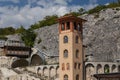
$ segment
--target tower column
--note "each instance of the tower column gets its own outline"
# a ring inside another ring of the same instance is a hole
[[[82,22],[86,21],[82,19],[71,15],[67,15],[69,16],[64,16],[59,18],[58,20],[59,22],[59,33],[60,31],[59,36],[59,61],[60,71],[59,76],[60,74],[60,80],[83,80],[83,59],[84,59],[82,48],[83,50],[82,43],[82,30],[79,30],[78,29],[78,23],[82,25],[81,21]],[[62,30],[61,27],[63,26],[61,26],[64,22],[64,27],[62,27],[66,29]],[[82,26],[80,26],[79,25],[80,29],[82,29]]]

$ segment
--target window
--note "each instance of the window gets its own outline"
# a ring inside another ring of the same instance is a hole
[[[67,58],[68,56],[68,50],[64,50],[64,58]]]
[[[77,73],[76,78],[76,80],[79,80],[79,75]]]
[[[64,36],[64,43],[68,43],[68,37],[66,36]]]
[[[74,63],[74,69],[76,69],[77,65],[77,63]]]
[[[67,29],[70,29],[70,22],[67,22]]]
[[[61,30],[65,30],[65,25],[66,24],[62,23],[61,28]]]
[[[76,36],[76,41],[75,39],[76,43],[79,43],[79,38],[80,37]]]
[[[68,75],[64,75],[64,80],[68,80]]]
[[[9,80],[9,77],[6,79]]]
[[[75,21],[74,24],[74,29],[77,30],[77,26]]]
[[[70,70],[70,64],[68,63],[65,65],[67,66],[67,70]]]
[[[75,54],[76,58],[79,58],[79,50],[77,48],[76,52],[76,56]]]
[[[80,69],[80,62],[78,65],[78,69]]]
[[[65,66],[63,62],[62,65],[62,70],[65,70]]]
[[[81,27],[80,29],[80,24],[78,24],[78,31],[80,31]]]

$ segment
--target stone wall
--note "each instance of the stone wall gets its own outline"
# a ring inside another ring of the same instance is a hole
[[[85,79],[86,80],[96,80],[93,75],[96,74],[100,74],[109,73],[113,73],[120,72],[120,63],[108,62],[86,62],[85,65],[85,77],[84,75]]]
[[[11,67],[11,62],[12,58],[3,56],[1,56],[0,59],[0,67]]]

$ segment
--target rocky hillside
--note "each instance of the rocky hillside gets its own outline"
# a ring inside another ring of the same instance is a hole
[[[85,19],[88,20],[84,25],[84,31],[83,35],[84,37],[83,42],[84,40],[84,45],[88,46],[87,47],[85,50],[86,54],[93,54],[94,60],[97,61],[114,61],[116,59],[120,58],[120,11],[117,9],[106,9],[108,10],[104,10],[99,13],[91,15],[87,15],[81,16]]]
[[[79,17],[86,19],[87,21],[84,25],[83,33],[83,37],[84,45],[87,47],[83,50],[85,50],[85,54],[90,55],[92,54],[94,62],[95,61],[114,61],[116,59],[120,58],[120,9],[116,8],[112,9],[109,9],[100,11],[99,13],[91,14],[92,15],[85,14]],[[58,49],[58,24],[54,24],[56,25],[48,26],[44,27],[34,31],[39,34],[38,35],[35,42],[35,46],[36,46],[43,51],[47,53],[45,54],[52,55],[58,55],[59,50]]]
[[[37,34],[37,36],[34,47],[36,47],[43,51],[44,52],[49,56],[52,55],[56,55],[54,56],[58,55],[59,51],[58,53],[58,45],[59,47],[58,42],[59,42],[58,39],[59,41],[58,35],[59,31],[58,33],[58,24],[55,24],[51,26],[47,26],[36,30],[35,31]]]

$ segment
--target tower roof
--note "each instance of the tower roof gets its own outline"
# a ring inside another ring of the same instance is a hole
[[[82,22],[86,22],[87,20],[74,16],[70,14],[70,15],[60,17],[58,20],[59,22],[70,21],[77,21]]]

